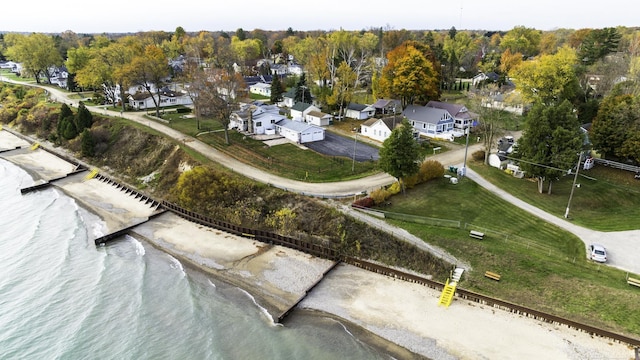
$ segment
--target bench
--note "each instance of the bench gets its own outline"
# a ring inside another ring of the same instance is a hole
[[[631,285],[635,286],[640,287],[640,279],[637,279],[629,277],[627,273],[627,277],[626,279],[628,284]]]
[[[472,230],[469,235],[472,239],[473,238],[480,240],[483,240],[484,234],[484,233]]]
[[[496,281],[500,281],[501,275],[498,274],[490,271],[486,271],[484,274],[484,276],[491,279]]]
[[[436,153],[436,152],[441,150],[441,147],[434,147],[433,150],[434,156]]]

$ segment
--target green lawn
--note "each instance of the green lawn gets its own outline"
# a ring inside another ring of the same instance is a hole
[[[199,139],[234,157],[239,160],[249,163],[256,167],[280,176],[292,179],[313,182],[328,182],[360,178],[378,172],[376,162],[355,162],[355,168],[351,158],[326,156],[310,150],[304,150],[293,144],[285,144],[269,147],[262,142],[243,135],[235,131],[228,131],[231,139],[229,146],[224,143],[224,131],[202,134]]]
[[[640,334],[640,291],[625,284],[625,272],[587,261],[584,244],[575,236],[541,220],[497,197],[468,179],[462,179],[458,185],[451,184],[445,179],[438,179],[409,190],[405,195],[397,195],[391,198],[391,204],[381,208],[386,211],[461,221],[461,228],[445,228],[398,220],[387,220],[432,244],[445,249],[460,259],[470,262],[473,269],[464,276],[460,287],[563,316],[582,322],[629,334]],[[478,229],[485,232],[485,240],[479,241],[469,237],[469,229]],[[502,274],[502,280],[498,282],[484,278],[483,273],[488,270]]]
[[[590,170],[579,172],[578,183],[581,187],[576,187],[569,208],[569,221],[581,226],[600,231],[617,231],[638,229],[640,214],[640,181],[634,179],[632,172],[597,166]],[[566,176],[553,184],[551,195],[538,193],[536,182],[525,179],[518,179],[500,170],[471,162],[470,167],[492,183],[524,201],[559,217],[563,217],[568,204],[574,175]]]

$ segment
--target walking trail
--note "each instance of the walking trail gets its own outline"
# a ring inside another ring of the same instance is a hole
[[[136,113],[124,113],[108,110],[102,107],[87,106],[92,112],[113,116],[119,116],[146,126],[173,138],[210,159],[226,167],[251,179],[289,191],[305,195],[327,198],[342,198],[369,192],[392,183],[397,179],[385,173],[381,173],[367,177],[348,181],[321,183],[312,183],[284,178],[261,170],[240,162],[197,139],[179,132],[165,125],[145,118],[144,114]],[[509,194],[486,180],[472,170],[467,168],[465,176],[512,204],[579,237],[587,245],[595,241],[607,247],[609,265],[636,274],[640,274],[640,262],[637,258],[637,249],[640,242],[640,230],[609,232],[601,232],[582,227],[548,213],[525,202]],[[377,218],[340,206],[342,211],[348,212],[359,219],[379,228],[397,235],[421,248],[427,247],[429,251],[453,263],[468,266],[443,250],[424,243],[421,239],[416,238],[402,229],[391,226]],[[470,139],[471,143],[467,148],[452,143],[453,149],[429,158],[440,162],[446,168],[450,166],[463,167],[465,156],[483,148],[481,143],[477,143]],[[68,98],[66,92],[50,87],[40,86],[50,92],[50,97],[53,101],[62,102],[77,107],[80,100]],[[19,83],[1,76],[0,81]],[[34,84],[24,84],[34,86],[39,86]]]

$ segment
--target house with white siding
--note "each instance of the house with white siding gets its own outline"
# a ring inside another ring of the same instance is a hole
[[[408,105],[403,112],[403,116],[408,120],[415,130],[419,132],[421,135],[434,138],[445,138],[452,141],[454,137],[454,119],[448,111],[432,107],[416,105]]]
[[[150,94],[147,92],[141,92],[128,95],[128,106],[136,110],[155,109],[156,106],[154,100],[159,101],[159,107],[166,107],[182,105],[192,105],[192,99],[186,94],[179,92],[172,91],[167,88],[160,89],[159,98],[157,93]]]
[[[292,106],[290,111],[290,115],[293,120],[302,121],[306,121],[306,115],[311,111],[315,111],[320,112],[320,109],[308,103],[298,102]]]
[[[271,95],[271,85],[266,83],[261,82],[257,82],[259,83],[254,84],[249,87],[249,91],[250,93],[266,97],[270,97]]]
[[[459,132],[464,133],[466,128],[473,127],[477,122],[480,116],[478,114],[470,112],[464,105],[444,102],[434,101],[429,101],[426,106],[432,108],[441,109],[447,111],[454,120],[454,129]]]
[[[329,114],[318,111],[309,111],[306,115],[304,120],[308,123],[313,125],[320,126],[327,126],[333,124],[333,116]]]
[[[229,129],[233,129],[251,134],[255,134],[259,135],[267,133],[271,131],[275,132],[275,124],[281,120],[286,119],[284,115],[280,114],[280,109],[275,105],[269,105],[259,102],[255,102],[250,104],[241,104],[239,110],[233,112],[230,116]]]
[[[372,106],[360,104],[353,103],[349,103],[346,108],[345,113],[345,117],[354,119],[359,120],[365,120],[370,118],[375,115],[376,109]]]
[[[316,141],[324,140],[325,133],[325,129],[318,126],[308,124],[303,122],[284,119],[275,124],[276,132],[291,141],[300,144]]]

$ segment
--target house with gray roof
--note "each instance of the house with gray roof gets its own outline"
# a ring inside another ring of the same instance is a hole
[[[295,86],[294,88],[290,88],[289,90],[282,94],[282,101],[278,102],[278,106],[290,108],[294,106],[295,102],[295,93],[296,91]]]
[[[374,116],[377,110],[372,106],[354,103],[350,103],[346,106],[345,113],[345,117],[346,117],[358,120],[365,120],[370,118]]]
[[[451,116],[454,120],[454,130],[464,133],[467,128],[475,126],[479,118],[478,114],[470,112],[464,105],[444,102],[434,101],[429,101],[426,106],[427,107],[439,109],[447,111]]]
[[[292,119],[299,121],[306,121],[307,114],[311,111],[315,111],[320,112],[320,109],[310,104],[301,102],[297,102],[291,107],[290,111],[290,115]]]
[[[402,105],[400,100],[390,99],[378,99],[375,103],[371,105],[375,110],[377,114],[393,114],[395,110],[398,114],[402,109]]]
[[[403,115],[420,134],[428,137],[437,138],[446,138],[453,141],[454,119],[447,110],[432,107],[416,105],[408,105],[403,112]]]
[[[275,124],[281,120],[286,119],[285,115],[280,114],[279,109],[276,105],[270,105],[259,102],[254,102],[250,104],[240,104],[240,109],[233,112],[230,117],[229,128],[248,133],[260,135],[268,133],[272,130],[275,134]]]
[[[304,121],[310,124],[318,126],[327,126],[333,124],[333,116],[329,114],[319,111],[309,111],[306,115]]]
[[[360,127],[360,134],[364,136],[377,141],[384,142],[390,135],[393,129],[401,124],[401,118],[398,116],[397,118],[391,117],[387,117],[383,119],[375,118],[369,119],[362,123]]]

